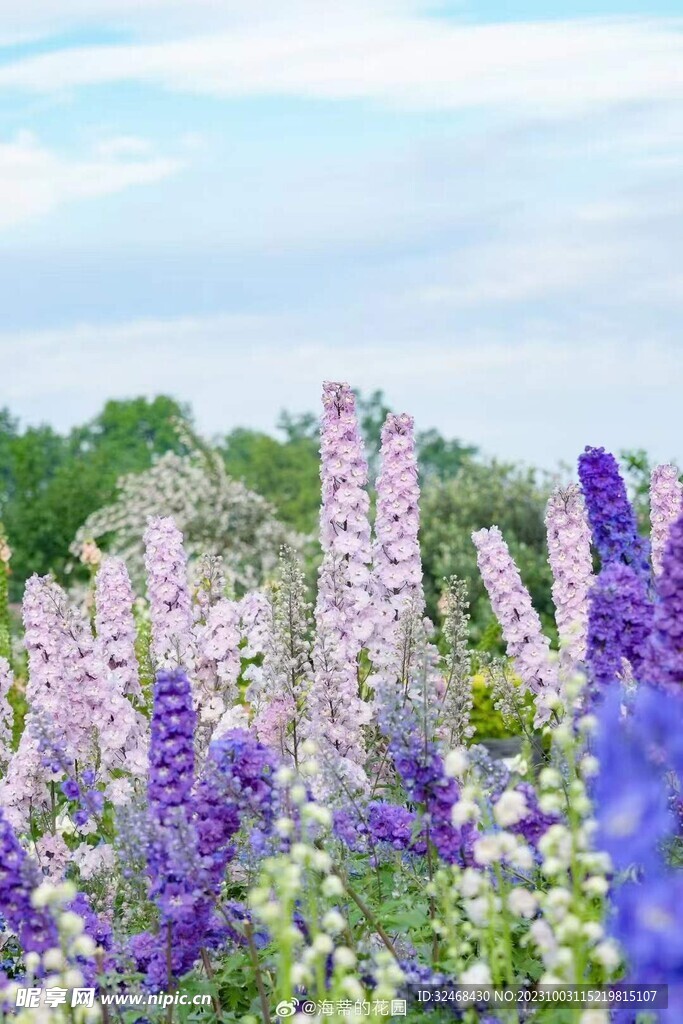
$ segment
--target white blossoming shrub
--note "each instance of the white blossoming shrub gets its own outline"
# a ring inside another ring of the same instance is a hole
[[[84,545],[93,540],[106,544],[108,551],[124,559],[135,583],[139,584],[144,578],[144,554],[143,537],[149,517],[170,516],[183,535],[185,552],[190,561],[205,555],[222,556],[224,572],[234,586],[246,591],[260,584],[276,565],[280,546],[285,543],[297,545],[300,541],[278,521],[271,505],[264,499],[228,476],[221,454],[207,447],[193,449],[187,454],[165,453],[148,471],[123,477],[119,485],[119,493],[114,503],[90,515],[79,531],[71,547],[73,555],[81,559]]]

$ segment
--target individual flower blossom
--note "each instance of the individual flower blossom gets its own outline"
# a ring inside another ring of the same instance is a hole
[[[152,653],[158,668],[188,665],[191,649],[192,610],[187,577],[187,559],[183,544],[183,538],[172,518],[156,516],[150,519],[144,537],[146,554],[145,561],[152,633]]]
[[[664,553],[671,526],[678,520],[683,512],[683,486],[680,481],[678,469],[672,465],[659,465],[652,470],[650,488],[651,551],[653,569],[657,575],[661,572]]]
[[[603,564],[616,561],[632,566],[636,573],[648,579],[650,571],[649,562],[649,547],[646,541],[639,536],[635,513],[628,499],[625,485],[620,473],[616,458],[602,448],[587,447],[579,458],[579,475],[595,546]]]
[[[587,652],[589,675],[594,697],[598,697],[604,688],[623,675],[623,659],[627,659],[637,676],[642,666],[652,625],[653,610],[642,580],[630,566],[617,561],[605,565],[594,582],[590,595]]]
[[[93,539],[89,539],[83,542],[80,553],[80,560],[82,564],[94,567],[100,564],[103,554]]]
[[[118,691],[122,694],[139,698],[142,694],[138,674],[138,666],[135,652],[136,626],[133,612],[134,596],[127,570],[122,559],[108,556],[103,559],[95,581],[96,630],[103,652]]]
[[[48,908],[33,906],[32,896],[40,881],[40,874],[37,867],[21,847],[11,826],[0,809],[0,912],[17,935],[23,951],[41,953],[58,945],[57,930]]]
[[[6,540],[4,538],[0,538],[0,560],[4,565],[8,565],[11,559],[12,555],[12,551]]]
[[[477,549],[478,565],[494,611],[500,623],[507,646],[508,653],[514,660],[516,668],[525,686],[536,694],[556,693],[559,685],[556,667],[551,663],[549,655],[549,640],[543,634],[539,617],[533,607],[528,590],[524,587],[518,569],[499,530],[496,526],[473,533],[472,538]],[[550,718],[550,711],[546,708],[537,712],[537,723]]]
[[[592,559],[590,545],[590,533],[583,499],[579,486],[574,484],[565,489],[558,489],[551,495],[546,508],[546,521],[549,562],[553,576],[552,594],[555,607],[555,617],[561,643],[575,663],[584,659],[586,646],[588,611],[588,594],[592,580]]]
[[[669,536],[664,552],[656,585],[657,594],[654,607],[652,631],[650,635],[642,668],[642,678],[648,682],[668,688],[677,694],[682,694],[683,676],[683,510],[670,527]]]

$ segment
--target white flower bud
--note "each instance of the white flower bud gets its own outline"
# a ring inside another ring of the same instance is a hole
[[[343,884],[340,878],[336,875],[330,875],[322,881],[321,887],[323,894],[327,897],[334,897],[342,894],[344,890]]]
[[[612,940],[608,939],[599,943],[593,951],[594,958],[604,966],[608,971],[612,972],[618,967],[621,962],[621,956],[618,945]]]
[[[534,915],[538,905],[538,901],[536,895],[528,890],[521,887],[516,887],[511,890],[508,896],[508,906],[511,912],[517,916],[531,919]]]
[[[326,932],[335,935],[344,930],[345,925],[345,921],[342,915],[337,910],[330,910],[322,917],[322,926]]]
[[[333,960],[336,965],[342,968],[346,968],[350,969],[354,967],[356,963],[356,957],[353,951],[349,947],[343,946],[336,949],[333,955]]]
[[[446,756],[444,762],[444,769],[447,776],[453,778],[462,778],[466,771],[468,766],[468,758],[466,752],[462,747],[449,752]]]
[[[332,951],[334,947],[334,943],[329,935],[320,932],[313,941],[312,947],[317,954],[325,955],[329,955]]]
[[[60,971],[64,965],[64,957],[61,949],[57,948],[50,948],[43,955],[43,964],[46,969],[50,971]]]
[[[482,961],[478,961],[463,971],[460,977],[460,984],[465,985],[490,985],[492,981],[491,973],[488,964]]]
[[[493,808],[493,814],[496,821],[501,827],[505,828],[517,824],[528,815],[529,809],[523,793],[513,790],[506,790],[501,796],[495,804]]]
[[[501,855],[500,847],[497,836],[493,835],[489,835],[481,838],[474,845],[474,858],[476,862],[483,866],[487,866],[500,859]]]
[[[76,936],[81,934],[84,929],[84,923],[82,919],[78,914],[68,911],[66,911],[59,916],[59,928],[62,933],[67,936]]]

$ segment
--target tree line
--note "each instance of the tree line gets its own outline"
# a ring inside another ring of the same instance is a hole
[[[47,425],[23,427],[8,409],[0,410],[0,520],[12,551],[10,591],[12,601],[19,601],[25,579],[32,573],[50,573],[64,581],[70,558],[68,547],[86,517],[113,499],[122,474],[142,472],[167,450],[183,454],[186,434],[178,426],[194,430],[191,407],[164,395],[153,399],[110,400],[96,417],[62,434]],[[494,632],[492,614],[477,572],[471,531],[494,523],[501,527],[547,628],[553,628],[544,522],[545,501],[553,481],[547,474],[482,456],[476,447],[430,429],[416,435],[422,490],[422,547],[428,608],[434,616],[444,578],[454,574],[469,581],[474,635],[481,639]],[[317,527],[320,493],[317,415],[310,413],[299,415],[282,412],[273,434],[241,427],[213,439],[230,475],[271,501],[283,522],[304,534],[313,534]],[[378,469],[381,426],[389,409],[381,391],[358,397],[359,418],[365,439],[372,481]]]

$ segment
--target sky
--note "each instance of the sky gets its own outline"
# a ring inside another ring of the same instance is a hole
[[[95,415],[106,399],[168,393],[192,404],[199,427],[211,436],[241,425],[272,431],[280,410],[315,411],[324,379],[346,380],[365,391],[383,389],[392,408],[414,414],[418,429],[434,427],[497,455],[548,467],[574,460],[585,444],[647,449],[655,459],[683,462],[681,326],[683,295],[683,16],[679,0],[460,0],[344,0],[21,0],[0,0],[0,401],[26,424],[48,422],[62,430]]]

